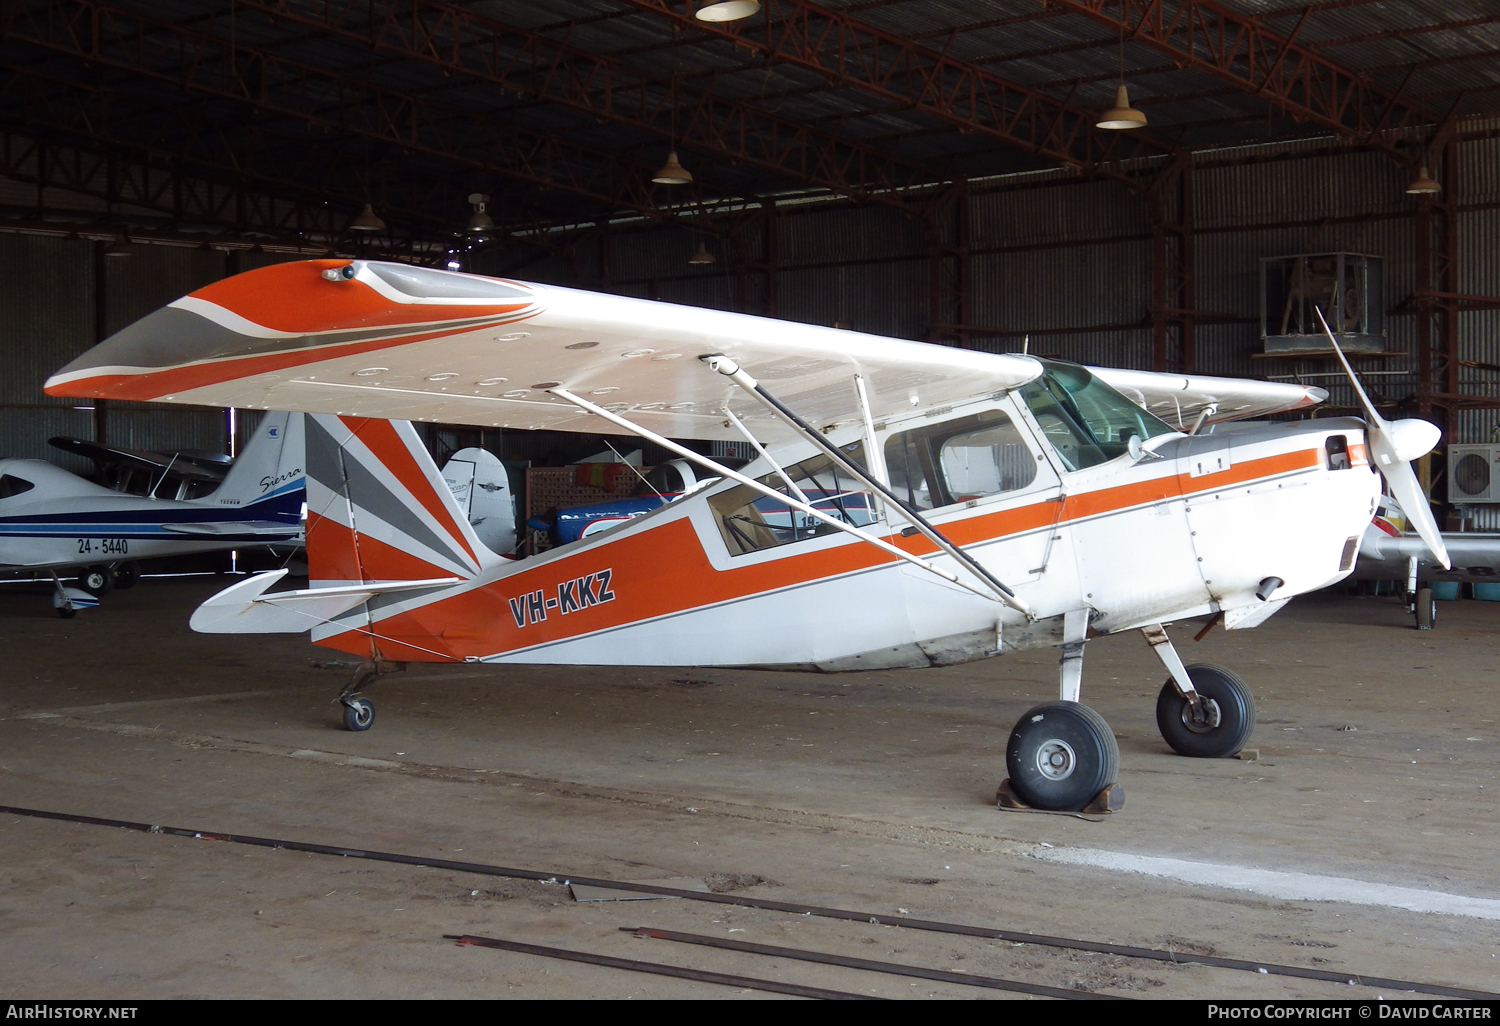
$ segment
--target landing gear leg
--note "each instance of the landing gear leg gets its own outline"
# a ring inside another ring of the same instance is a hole
[[[1239,752],[1251,736],[1255,723],[1255,703],[1247,684],[1230,670],[1211,664],[1184,666],[1161,624],[1155,624],[1141,630],[1170,674],[1158,697],[1157,722],[1164,739],[1178,753],[1186,756],[1208,758],[1228,758]]]
[[[1000,787],[1000,804],[1007,807],[1027,806],[1042,810],[1112,812],[1123,806],[1123,795],[1116,783],[1120,755],[1112,730],[1097,712],[1079,703],[1083,654],[1088,628],[1088,609],[1065,614],[1059,682],[1060,701],[1039,704],[1023,715],[1011,732],[1006,755],[1008,778]]]
[[[357,732],[368,730],[373,724],[375,716],[374,704],[361,694],[362,690],[374,684],[382,673],[406,669],[406,664],[373,659],[362,662],[336,699],[343,707],[343,723],[346,729]]]

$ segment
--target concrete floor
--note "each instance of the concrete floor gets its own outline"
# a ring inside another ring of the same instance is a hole
[[[342,657],[295,637],[209,637],[188,632],[187,613],[224,580],[149,580],[69,622],[54,618],[45,592],[15,586],[0,591],[0,804],[632,880],[694,877],[763,897],[1500,991],[1500,866],[1496,862],[1500,689],[1494,687],[1500,603],[1442,603],[1438,630],[1419,634],[1393,599],[1300,599],[1262,628],[1190,641],[1196,623],[1172,629],[1187,660],[1223,663],[1248,679],[1259,701],[1258,761],[1194,761],[1171,755],[1154,728],[1154,699],[1164,675],[1138,635],[1097,640],[1087,650],[1084,696],[1118,732],[1127,808],[1102,820],[995,810],[1008,728],[1024,710],[1055,695],[1056,653],[1038,652],[941,670],[822,675],[733,670],[415,667],[376,686],[377,725],[362,735],[342,731],[332,699],[348,672],[313,665]],[[6,816],[0,819],[0,990],[24,997],[767,997],[771,995],[451,944],[442,935],[466,932],[885,996],[1002,997],[1006,994],[634,938],[617,928],[642,925],[884,959],[1136,997],[1376,997],[1368,988],[1042,948],[676,900],[580,905],[564,887]]]

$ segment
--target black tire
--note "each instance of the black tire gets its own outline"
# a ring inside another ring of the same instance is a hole
[[[96,564],[84,568],[81,572],[78,579],[78,586],[93,595],[101,598],[109,593],[114,587],[114,579],[113,574],[108,566],[101,564]]]
[[[64,619],[71,619],[77,615],[77,609],[70,607],[56,607],[57,616]]]
[[[1418,590],[1415,602],[1416,625],[1418,630],[1431,630],[1435,626],[1437,609],[1436,602],[1431,589],[1426,586]]]
[[[1117,779],[1119,763],[1118,746],[1106,721],[1094,710],[1075,702],[1058,701],[1038,705],[1023,715],[1012,730],[1006,752],[1007,769],[1013,794],[1029,806],[1045,810],[1078,811]]]
[[[141,575],[139,564],[133,561],[129,561],[117,565],[114,569],[114,587],[119,590],[129,590],[137,583]]]
[[[343,712],[343,720],[345,728],[351,731],[358,732],[368,730],[374,724],[375,712],[373,705],[367,698],[351,698],[344,703]]]
[[[1200,719],[1195,724],[1190,704],[1179,693],[1170,678],[1164,685],[1158,699],[1156,712],[1158,725],[1164,740],[1180,755],[1201,758],[1226,758],[1237,754],[1251,738],[1255,724],[1256,706],[1248,685],[1230,670],[1211,664],[1196,664],[1185,668],[1203,702],[1199,704],[1210,718],[1217,714],[1218,722],[1212,725]]]

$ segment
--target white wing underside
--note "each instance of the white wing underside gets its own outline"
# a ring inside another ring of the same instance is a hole
[[[373,301],[406,315],[406,336],[356,352],[320,344],[336,330],[344,342],[391,335],[390,327],[310,324],[296,332],[276,331],[195,294],[143,320],[60,371],[47,385],[53,394],[89,394],[86,381],[103,374],[138,382],[125,398],[535,430],[614,434],[622,430],[546,392],[557,385],[669,438],[737,441],[741,436],[723,414],[727,406],[769,445],[790,437],[790,430],[698,357],[725,353],[813,425],[830,430],[861,423],[854,378],[864,376],[874,421],[901,419],[1017,387],[1039,375],[1042,364],[1026,355],[986,353],[805,324],[549,286],[355,261],[346,279],[298,283],[296,302],[316,311],[320,290],[369,289]],[[1100,369],[1100,376],[1172,424],[1186,424],[1206,402],[1219,402],[1218,421],[1315,404],[1322,391],[1291,385]],[[474,314],[476,300],[456,319],[450,293],[501,289],[530,297],[526,312],[504,324]],[[173,358],[145,365],[136,355],[163,351]],[[281,366],[266,371],[265,354],[278,350]],[[418,311],[422,331],[409,318]]]
[[[1209,424],[1260,417],[1316,405],[1328,397],[1325,389],[1297,384],[1108,368],[1090,368],[1094,374],[1167,423],[1186,431],[1206,407],[1218,407],[1205,421]]]

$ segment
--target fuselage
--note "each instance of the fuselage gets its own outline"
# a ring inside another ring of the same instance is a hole
[[[187,502],[130,495],[96,485],[47,462],[38,460],[0,459],[0,567],[8,569],[40,569],[177,555],[225,548],[227,542],[261,543],[294,539],[300,534],[301,480],[274,487],[259,501],[229,510],[203,502]],[[245,523],[247,529],[239,536],[225,526],[227,516]],[[191,532],[213,524],[214,534],[196,539]],[[266,534],[276,523],[285,528],[282,534]]]
[[[1192,437],[1169,431],[1150,440],[1151,454],[1096,452],[1087,460],[1032,403],[1013,393],[874,425],[889,476],[949,539],[965,548],[1032,608],[1036,622],[845,534],[769,514],[729,479],[599,534],[528,559],[487,568],[473,580],[434,594],[391,594],[313,632],[320,644],[368,655],[372,633],[381,656],[396,660],[649,665],[766,665],[847,669],[947,664],[1056,641],[1054,617],[1087,608],[1092,628],[1105,633],[1178,618],[1222,612],[1228,627],[1254,626],[1293,595],[1327,586],[1347,575],[1380,489],[1365,457],[1362,422],[1342,419],[1236,425]],[[840,482],[826,468],[806,478],[821,509],[833,494],[847,494],[847,520],[960,576],[966,573],[882,501]],[[818,461],[810,443],[771,454],[792,471]],[[780,479],[766,458],[741,471],[770,483]],[[847,430],[832,441],[853,447],[862,438]],[[1265,599],[1256,596],[1270,577],[1282,581]],[[895,466],[923,445],[926,455]]]

